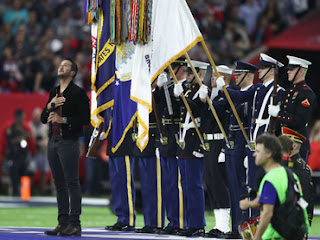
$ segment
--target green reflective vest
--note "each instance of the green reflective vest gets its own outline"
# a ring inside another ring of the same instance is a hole
[[[283,204],[286,200],[286,194],[288,186],[288,177],[285,168],[281,166],[281,167],[273,169],[266,173],[261,182],[259,188],[259,195],[261,195],[264,183],[267,181],[271,183],[276,190],[277,194],[280,204]],[[280,234],[276,232],[276,231],[272,226],[270,222],[262,237],[262,239],[270,239],[275,238],[284,239]],[[308,231],[309,231],[309,223],[307,220],[307,216],[306,209],[304,209],[304,213]],[[294,178],[299,182],[299,188],[301,196],[302,196],[302,191],[300,187],[300,182],[298,177],[293,173]],[[260,214],[261,216],[262,214],[262,210]]]

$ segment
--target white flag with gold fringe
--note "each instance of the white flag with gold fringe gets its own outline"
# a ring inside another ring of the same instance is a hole
[[[139,123],[137,145],[141,151],[145,148],[148,142],[148,138],[149,114],[152,110],[151,104],[152,100],[151,95],[151,84],[153,80],[175,60],[184,54],[203,39],[202,35],[199,30],[197,25],[185,0],[153,0],[151,28],[151,40],[146,45],[136,45],[134,60],[133,61],[135,66],[132,73],[131,95],[131,99],[138,103],[138,121]]]

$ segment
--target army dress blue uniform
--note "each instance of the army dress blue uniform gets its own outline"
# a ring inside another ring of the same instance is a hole
[[[183,198],[182,193],[181,184],[179,180],[179,173],[177,157],[178,144],[176,139],[179,129],[179,116],[180,106],[173,94],[173,80],[167,84],[167,85],[160,89],[156,89],[154,93],[155,99],[157,106],[158,113],[161,117],[161,122],[163,139],[158,142],[160,156],[161,174],[161,181],[163,205],[168,221],[168,226],[162,231],[158,233],[162,234],[174,234],[180,229],[184,229],[183,206],[180,206]],[[164,88],[167,88],[169,95],[171,106],[173,111],[173,115],[169,115],[168,104],[165,95]]]
[[[154,233],[158,230],[163,228],[164,224],[164,209],[162,206],[161,177],[161,173],[160,160],[156,155],[156,150],[158,139],[158,132],[157,125],[155,119],[153,111],[149,116],[149,140],[147,145],[143,151],[141,152],[139,148],[135,145],[134,152],[134,156],[139,158],[139,170],[141,189],[142,203],[144,219],[144,224],[145,226],[141,229],[137,229],[136,232],[143,233]]]
[[[104,229],[114,231],[129,231],[134,230],[135,222],[135,191],[133,173],[134,160],[133,153],[133,149],[135,143],[132,138],[132,128],[127,132],[123,141],[118,149],[113,154],[112,149],[112,130],[111,128],[108,136],[107,153],[109,157],[109,172],[111,184],[113,206],[114,212],[117,217],[117,223],[112,226],[108,226]]]
[[[181,100],[180,113],[180,119],[179,138],[180,146],[178,150],[178,163],[181,175],[181,182],[184,199],[184,208],[186,212],[186,222],[188,234],[192,232],[198,232],[200,234],[204,233],[205,221],[204,215],[205,207],[204,192],[202,184],[203,176],[203,150],[200,144],[200,140],[190,116],[182,101]],[[192,84],[183,92],[190,107],[196,123],[199,128],[200,126],[200,112],[204,109],[205,105],[199,98],[199,84]],[[182,236],[185,233],[181,233]]]

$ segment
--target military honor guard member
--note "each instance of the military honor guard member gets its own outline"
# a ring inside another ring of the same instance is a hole
[[[283,67],[284,65],[275,59],[261,52],[260,57],[260,61],[258,73],[259,73],[259,78],[262,83],[258,83],[252,88],[245,91],[237,91],[230,89],[227,89],[232,99],[235,103],[248,102],[252,101],[252,116],[250,129],[249,133],[249,137],[250,145],[247,149],[248,163],[248,183],[249,187],[253,189],[257,189],[256,178],[256,173],[257,169],[254,160],[253,154],[255,150],[255,141],[258,136],[263,133],[269,131],[269,124],[271,115],[269,114],[268,107],[271,101],[274,84],[274,74],[276,63],[279,67]],[[278,104],[281,100],[282,96],[285,90],[277,84],[277,98]],[[251,65],[255,68],[257,67]]]
[[[209,106],[207,104],[205,109],[201,114],[201,131],[204,137],[206,151],[204,151],[204,182],[211,207],[213,209],[215,218],[215,227],[205,234],[208,237],[223,237],[223,234],[230,231],[229,225],[230,213],[230,208],[229,195],[226,172],[225,159],[225,139],[217,123]],[[217,75],[213,69],[211,81],[211,86],[214,91],[209,91],[210,99],[220,103],[223,102],[221,107],[215,109],[224,130],[227,131],[229,127],[228,123],[230,114],[226,109],[227,104],[225,99],[219,95],[217,97],[215,91]],[[216,67],[218,71],[225,80],[227,85],[229,84],[233,69],[230,68],[224,65],[220,65]],[[199,94],[199,96],[204,95],[200,99],[204,102],[206,102],[206,97],[207,87],[205,85],[201,86],[200,91],[204,91],[204,94]]]
[[[204,192],[202,184],[203,172],[203,148],[200,143],[199,137],[195,127],[199,128],[201,123],[200,114],[206,105],[199,99],[198,95],[200,94],[199,85],[196,80],[194,74],[188,74],[186,87],[185,91],[181,83],[175,84],[174,89],[174,96],[181,99],[180,94],[184,94],[187,101],[191,109],[196,125],[196,127],[192,121],[191,116],[186,107],[181,100],[180,113],[180,120],[179,139],[180,147],[178,150],[178,163],[181,175],[181,182],[184,198],[183,202],[186,212],[186,229],[176,234],[186,236],[203,236],[205,232],[205,220],[204,216],[205,206]],[[205,79],[204,78],[209,64],[192,60],[192,62],[201,80]]]
[[[183,206],[183,195],[180,180],[180,175],[178,167],[177,155],[178,145],[178,136],[180,117],[180,106],[179,99],[175,98],[173,93],[174,83],[173,79],[171,75],[164,72],[159,75],[157,82],[157,89],[154,91],[155,101],[157,105],[158,113],[161,118],[162,137],[160,140],[158,145],[160,154],[161,176],[162,196],[163,205],[168,221],[168,225],[163,229],[156,232],[160,234],[175,234],[183,229],[185,224]],[[179,58],[171,64],[178,81],[182,83],[186,81],[186,74],[187,64],[184,58]]]
[[[287,56],[289,62],[287,67],[288,79],[291,83],[290,87],[286,90],[280,106],[269,106],[269,110],[271,115],[277,118],[277,129],[280,134],[280,127],[287,127],[302,134],[306,139],[301,146],[300,153],[303,159],[307,161],[307,158],[310,153],[310,146],[308,138],[307,129],[308,122],[312,114],[313,107],[316,103],[316,96],[310,87],[307,85],[305,80],[308,68],[311,62],[297,57],[291,56]]]
[[[144,219],[144,227],[140,229],[136,229],[135,232],[140,233],[155,233],[163,228],[164,224],[164,209],[162,206],[161,181],[161,174],[160,159],[156,155],[156,150],[157,144],[159,137],[154,111],[149,114],[149,140],[147,145],[143,151],[141,152],[137,146],[134,147],[134,156],[139,159],[139,172],[141,188],[142,204]]]
[[[291,145],[291,149],[289,153],[288,151],[289,158],[283,160],[281,165],[291,168],[294,173],[298,176],[302,187],[304,199],[308,202],[307,210],[308,218],[311,227],[313,217],[314,203],[314,189],[311,174],[310,168],[301,157],[299,153],[301,146],[306,139],[303,135],[291,129],[286,127],[281,127],[282,134],[279,138],[281,143],[283,142],[282,138],[286,137],[290,139]]]
[[[231,109],[230,110],[230,122],[228,138],[229,143],[229,147],[226,147],[226,166],[229,185],[231,204],[232,231],[224,235],[230,238],[240,238],[238,231],[238,226],[243,220],[247,220],[248,216],[248,212],[242,212],[239,206],[239,202],[242,196],[248,194],[245,186],[247,181],[247,161],[248,161],[246,149],[247,143],[239,125]],[[238,61],[234,72],[235,81],[237,86],[240,87],[240,91],[246,91],[254,88],[253,83],[255,73],[257,69],[256,67],[249,63]],[[235,107],[240,119],[247,134],[249,136],[249,131],[252,113],[252,101],[247,101],[249,102],[237,103],[236,102]]]
[[[114,225],[110,226],[106,226],[105,229],[111,231],[133,231],[135,228],[135,191],[133,173],[134,159],[133,152],[133,148],[135,143],[132,137],[132,127],[127,133],[123,141],[118,149],[113,154],[112,149],[112,130],[111,128],[108,136],[107,153],[109,157],[109,173],[110,177],[111,185],[113,208],[114,212],[117,217],[117,221]]]
[[[231,231],[223,234],[222,237],[229,239],[231,238],[236,239],[242,238],[238,232],[238,226],[243,220],[247,220],[248,216],[247,212],[242,212],[239,206],[239,201],[241,197],[247,194],[246,188],[247,176],[247,171],[245,166],[246,150],[246,141],[239,125],[226,99],[223,101],[213,102],[213,105],[219,110],[221,103],[224,103],[224,108],[228,110],[229,114],[228,144],[225,149],[225,156],[227,176],[229,190],[231,213],[232,227]],[[247,91],[253,89],[253,80],[255,72],[258,68],[249,63],[238,61],[234,72],[237,88],[240,88],[240,91]],[[235,105],[236,110],[247,134],[248,134],[251,121],[252,101],[248,100],[247,102],[236,102]],[[224,82],[217,78],[217,89],[221,90],[223,86]],[[227,90],[231,88],[227,86]]]

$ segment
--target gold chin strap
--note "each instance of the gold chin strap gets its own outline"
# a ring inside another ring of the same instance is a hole
[[[167,145],[168,143],[168,137],[162,136],[160,139],[161,144],[163,145]]]

